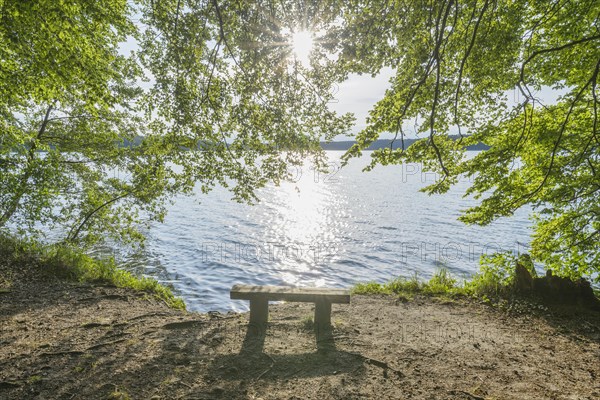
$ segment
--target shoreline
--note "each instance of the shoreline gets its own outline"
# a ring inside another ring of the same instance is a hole
[[[296,303],[269,305],[270,319],[265,335],[248,335],[247,313],[203,314],[173,309],[157,298],[146,293],[125,288],[52,279],[26,268],[13,270],[10,291],[0,291],[1,330],[0,343],[0,398],[160,399],[183,398],[209,399],[230,398],[235,399],[324,398],[328,399],[403,398],[487,399],[548,398],[600,398],[600,312],[583,310],[561,313],[541,309],[534,313],[525,307],[508,312],[466,298],[455,300],[417,295],[411,300],[393,295],[353,295],[349,305],[333,305],[331,340],[318,342],[311,326],[312,305]]]

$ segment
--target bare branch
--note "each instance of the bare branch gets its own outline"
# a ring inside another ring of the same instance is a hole
[[[489,5],[489,0],[485,0],[485,2],[480,12],[474,27],[473,33],[471,39],[464,56],[461,61],[461,65],[460,65],[457,85],[454,102],[454,121],[457,125],[459,130],[460,140],[462,140],[462,135],[458,118],[458,101],[460,93],[461,86],[464,69],[465,65],[475,43],[476,38],[478,29],[480,24],[487,9]],[[473,9],[473,15],[475,12],[475,6]]]
[[[441,25],[439,25],[439,17],[437,27],[438,36],[436,42],[436,46],[434,50],[434,56],[436,67],[436,79],[434,91],[434,97],[431,109],[430,120],[430,133],[429,140],[436,154],[436,156],[441,167],[444,172],[445,176],[449,176],[449,172],[444,163],[439,149],[434,140],[434,128],[436,112],[436,107],[439,100],[439,93],[441,66],[440,48],[442,42],[448,16],[451,8],[453,4],[453,0],[449,0]]]

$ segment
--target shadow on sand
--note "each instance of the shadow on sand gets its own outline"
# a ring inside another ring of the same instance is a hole
[[[221,356],[215,359],[211,369],[219,378],[227,380],[251,379],[255,380],[264,379],[273,380],[295,378],[301,378],[349,373],[356,375],[364,373],[364,360],[357,354],[338,350],[335,343],[333,332],[330,328],[315,330],[315,352],[292,354],[269,354],[264,351],[264,345],[267,334],[267,326],[258,327],[251,324],[247,328],[245,336],[239,353]]]

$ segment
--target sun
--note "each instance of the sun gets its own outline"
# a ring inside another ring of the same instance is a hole
[[[292,40],[293,50],[298,61],[304,66],[308,66],[310,62],[310,54],[312,50],[313,46],[313,36],[311,32],[307,31],[300,31],[293,33]]]

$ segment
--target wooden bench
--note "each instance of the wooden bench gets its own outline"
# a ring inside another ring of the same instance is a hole
[[[350,294],[348,290],[341,289],[321,288],[298,288],[282,286],[261,286],[243,285],[235,284],[230,291],[230,299],[250,300],[250,324],[265,324],[268,319],[268,301],[306,302],[315,303],[315,319],[314,317],[315,328],[325,328],[330,326],[331,322],[331,303],[342,303],[346,304],[350,303]]]

